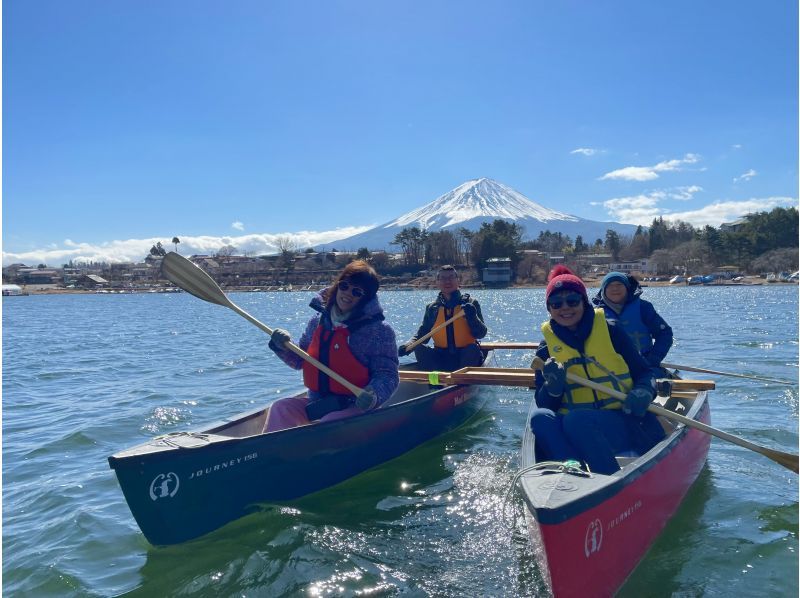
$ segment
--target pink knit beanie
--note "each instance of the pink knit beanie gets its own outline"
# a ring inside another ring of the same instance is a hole
[[[588,296],[586,288],[582,280],[577,276],[566,266],[559,264],[552,269],[548,277],[548,283],[545,296],[546,302],[549,301],[550,295],[555,292],[566,291],[573,291],[579,293],[583,298],[585,303],[588,304]]]

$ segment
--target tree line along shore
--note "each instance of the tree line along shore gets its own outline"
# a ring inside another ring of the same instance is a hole
[[[785,281],[798,267],[798,209],[775,208],[770,212],[751,214],[734,223],[699,229],[688,224],[656,218],[647,229],[640,226],[632,237],[622,236],[612,230],[592,242],[544,230],[536,239],[523,241],[524,229],[515,223],[498,219],[481,225],[477,232],[463,229],[429,232],[411,226],[397,234],[391,244],[399,250],[394,253],[367,249],[317,251],[312,248],[300,249],[287,237],[277,238],[277,254],[254,256],[227,244],[212,255],[194,255],[189,258],[209,273],[223,288],[233,290],[306,290],[326,286],[349,261],[360,258],[369,261],[381,276],[384,289],[433,288],[435,271],[441,264],[453,264],[460,270],[464,287],[536,287],[546,285],[548,272],[556,263],[564,263],[588,283],[612,270],[634,274],[646,285],[668,284],[674,276],[684,276],[691,284],[692,276],[702,276],[716,284],[755,284]],[[140,263],[67,263],[58,268],[12,264],[3,268],[3,285],[15,284],[28,292],[159,292],[171,286],[160,274],[160,260],[166,249],[158,242]],[[175,252],[179,250],[180,238],[172,237]]]

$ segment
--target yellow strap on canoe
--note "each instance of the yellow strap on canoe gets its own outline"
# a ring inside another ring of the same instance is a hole
[[[428,380],[430,385],[438,385],[440,384],[439,380],[439,376],[440,372],[435,371],[431,371],[428,375]]]

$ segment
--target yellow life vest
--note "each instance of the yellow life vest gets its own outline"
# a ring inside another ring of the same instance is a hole
[[[584,353],[579,352],[559,339],[553,330],[549,321],[542,323],[541,328],[551,357],[563,364],[567,372],[599,383],[622,392],[628,392],[632,386],[630,371],[625,361],[614,349],[610,336],[603,309],[594,309],[595,315],[591,332],[584,346]],[[622,405],[619,400],[601,392],[568,381],[559,413],[566,414],[572,409],[587,408],[620,409]]]
[[[433,341],[436,348],[448,348],[447,333],[447,329],[452,325],[454,332],[455,347],[460,348],[476,343],[476,340],[472,334],[468,325],[465,317],[461,317],[433,334]],[[438,312],[433,328],[439,326],[458,313],[462,311],[462,307],[458,304],[453,310],[440,306]]]

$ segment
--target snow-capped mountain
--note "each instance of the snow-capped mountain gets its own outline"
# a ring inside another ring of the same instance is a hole
[[[461,227],[477,231],[483,223],[501,219],[514,222],[525,229],[524,239],[535,239],[543,231],[560,232],[574,239],[581,234],[585,242],[593,243],[596,238],[605,239],[606,230],[611,229],[623,235],[633,235],[637,226],[610,222],[600,222],[584,219],[547,208],[530,200],[522,194],[508,186],[488,178],[479,178],[462,184],[431,202],[396,219],[354,236],[323,245],[319,249],[355,250],[359,248],[397,250],[390,242],[405,228],[416,227],[432,232],[447,230],[455,231]]]
[[[408,213],[382,227],[386,228],[397,226],[404,227],[415,226],[429,230],[439,230],[475,219],[488,217],[494,219],[517,220],[534,219],[544,223],[555,220],[576,221],[576,217],[549,209],[533,202],[515,190],[503,184],[488,178],[483,178],[466,182],[421,208]]]

